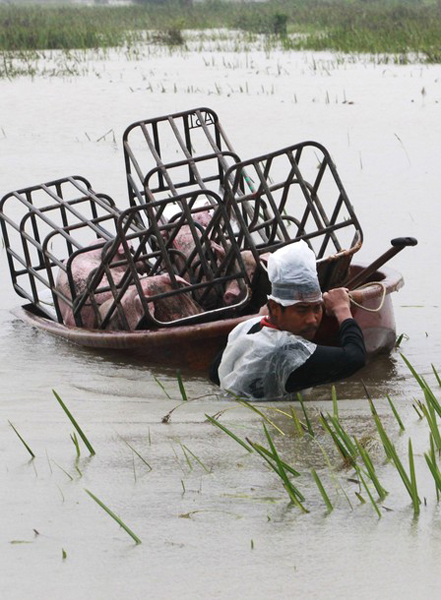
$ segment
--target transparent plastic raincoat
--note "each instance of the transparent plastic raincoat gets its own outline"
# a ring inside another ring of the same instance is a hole
[[[294,334],[265,326],[259,331],[249,334],[250,329],[261,320],[261,316],[239,324],[230,334],[218,371],[221,388],[254,400],[270,400],[283,398],[288,395],[285,389],[286,383],[290,374],[306,362],[316,348],[316,344]]]

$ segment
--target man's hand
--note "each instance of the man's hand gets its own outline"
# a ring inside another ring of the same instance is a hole
[[[323,296],[324,306],[327,314],[335,316],[339,324],[348,318],[353,318],[350,309],[350,300],[348,290],[347,288],[336,288],[324,293]]]

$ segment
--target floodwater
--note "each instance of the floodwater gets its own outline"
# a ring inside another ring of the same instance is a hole
[[[350,380],[337,384],[341,420],[352,434],[369,439],[381,482],[389,492],[378,517],[369,501],[361,505],[355,494],[359,486],[348,481],[354,472],[342,466],[329,438],[321,432],[316,440],[300,439],[286,417],[275,412],[266,412],[287,435],[271,430],[281,454],[303,474],[298,484],[306,499],[307,515],[291,505],[279,479],[255,453],[250,454],[204,418],[225,410],[219,421],[241,436],[265,443],[259,415],[223,397],[204,377],[182,374],[190,402],[182,403],[174,371],[150,367],[125,357],[84,350],[29,328],[10,313],[21,301],[12,291],[4,250],[0,251],[1,386],[0,397],[1,598],[15,599],[196,599],[367,598],[408,599],[436,597],[440,585],[441,521],[434,488],[423,455],[428,449],[428,428],[411,406],[421,394],[398,352],[378,358]],[[86,176],[97,191],[109,193],[122,208],[127,206],[121,139],[124,127],[137,120],[202,106],[215,109],[237,153],[244,159],[305,140],[317,140],[329,148],[366,236],[360,257],[369,262],[386,250],[392,237],[415,236],[420,243],[396,256],[390,266],[403,273],[406,285],[394,298],[397,333],[405,335],[400,349],[437,390],[431,364],[441,369],[441,328],[438,275],[441,240],[439,228],[441,109],[441,66],[375,64],[366,60],[344,60],[331,54],[219,50],[171,54],[166,50],[150,51],[138,62],[118,53],[97,61],[86,59],[87,72],[77,77],[24,77],[0,81],[0,195],[22,187],[73,174]],[[407,442],[412,438],[422,507],[419,517],[414,517],[410,499],[391,464],[385,464],[365,398],[363,379],[407,467]],[[83,445],[79,460],[70,437],[73,428],[54,397],[53,388],[62,397],[97,451],[91,458]],[[308,408],[316,428],[318,410],[332,411],[330,387],[325,385],[308,396]],[[89,490],[124,520],[143,542],[138,546],[84,491]],[[335,507],[329,515],[310,475],[311,467],[319,472]],[[328,453],[348,500],[329,475],[319,444]],[[392,397],[407,430],[400,436],[385,395]],[[37,456],[33,461],[7,421],[11,422]],[[161,421],[175,406],[168,423]],[[286,411],[289,404],[272,405]]]

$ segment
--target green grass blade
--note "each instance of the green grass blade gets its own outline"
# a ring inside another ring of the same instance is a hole
[[[355,460],[358,454],[357,446],[352,442],[351,438],[344,429],[339,420],[332,417],[328,414],[328,418],[332,423],[334,427],[336,433],[340,438],[345,446],[351,457]]]
[[[441,474],[435,460],[426,453],[424,455],[427,464],[432,475],[434,480],[437,497],[438,503],[440,498],[441,484]]]
[[[8,422],[11,427],[14,431],[24,446],[31,456],[33,458],[35,458],[35,454],[34,453],[17,430],[13,424],[8,420]]]
[[[417,414],[420,420],[424,419],[423,418],[423,413],[422,415],[420,411],[417,406],[418,405],[412,404],[412,406]]]
[[[389,395],[387,393],[386,396],[392,411],[399,425],[400,430],[404,432],[405,428],[404,425]]]
[[[372,401],[370,399],[371,409],[373,412],[375,422],[387,456],[392,460],[413,502],[413,491],[411,482],[399,458],[395,448],[384,428]]]
[[[252,443],[247,437],[247,441],[251,444],[254,449],[258,448],[265,454],[270,458],[275,459],[274,455],[270,451],[259,444],[257,443]],[[293,476],[298,477],[301,475],[300,473],[288,464],[282,460],[281,461],[284,469],[293,475]]]
[[[352,511],[353,506],[347,494],[334,472],[332,464],[326,451],[322,445],[316,440],[314,440],[318,446],[324,458],[329,470],[332,479],[337,490],[340,490],[343,494]]]
[[[156,382],[163,391],[168,398],[171,399],[171,397],[160,380],[155,376],[154,377],[154,378]]]
[[[355,492],[356,497],[359,499],[360,503],[365,504],[366,504],[366,500],[363,497],[359,492]]]
[[[182,398],[184,402],[188,401],[188,399],[185,388],[183,382],[180,370],[178,370],[176,374],[179,388]]]
[[[414,461],[413,451],[411,439],[409,439],[408,449],[409,457],[409,464],[410,478],[412,490],[412,501],[414,509],[414,514],[419,514],[420,510],[420,504],[421,502],[419,498],[418,493],[416,477]]]
[[[297,488],[293,485],[287,475],[272,439],[264,423],[263,425],[264,431],[272,453],[274,457],[276,464],[278,473],[283,482],[288,494],[295,504],[301,508],[304,512],[308,512],[306,508],[301,505],[299,501],[297,496],[298,492]]]
[[[205,415],[205,416],[210,423],[211,423],[220,429],[243,447],[249,452],[252,453],[253,451],[245,442],[233,433],[225,426],[210,416],[206,414]]]
[[[378,506],[373,497],[362,474],[361,469],[357,468],[357,473],[369,498],[379,518],[383,517],[382,516]]]
[[[354,462],[353,458],[344,445],[338,436],[331,427],[323,413],[321,413],[320,417],[320,421],[325,431],[329,433],[334,443],[337,448],[343,459],[351,464]]]
[[[74,433],[70,435],[71,439],[74,444],[76,450],[77,458],[79,458],[81,454],[81,452],[77,436],[76,437],[75,431]]]
[[[338,408],[338,404],[336,390],[335,386],[333,385],[331,390],[333,406],[333,414],[334,418],[338,420],[339,418]]]
[[[429,435],[430,451],[430,456],[432,463],[438,472],[439,474],[439,469],[438,469],[436,456],[434,439],[433,438],[432,434]],[[440,498],[440,490],[441,488],[436,487],[437,502],[439,502]],[[440,477],[441,479],[441,475],[440,473]],[[430,469],[430,464],[429,467]]]
[[[53,463],[72,481],[75,479],[62,467],[56,462],[53,459]]]
[[[153,470],[151,466],[144,458],[128,441],[121,437],[122,440],[132,451],[149,469],[151,471]]]
[[[431,405],[433,409],[437,412],[437,413],[441,418],[441,406],[437,399],[428,385],[426,383],[426,388],[424,389],[424,393],[426,401],[426,403]]]
[[[189,452],[193,457],[207,473],[211,473],[211,470],[207,468],[201,460],[190,450],[187,446],[183,445],[183,449],[184,447],[188,453]]]
[[[400,353],[400,355],[412,374],[420,386],[423,391],[425,389],[425,385],[422,379],[421,378],[415,370],[409,361],[404,355]]]
[[[261,411],[251,404],[243,399],[237,398],[237,402],[243,406],[244,406],[250,409],[255,412],[266,422],[277,430],[281,435],[285,435],[283,431],[272,421]]]
[[[91,492],[85,488],[85,492],[110,516],[132,537],[136,544],[141,544],[142,542],[141,540],[118,516],[99,499]]]
[[[193,466],[186,450],[186,449],[181,442],[180,445],[180,446],[185,458],[187,463],[190,470],[191,471],[193,470]]]
[[[294,408],[290,406],[291,415],[295,425],[296,429],[298,432],[301,439],[304,435],[304,430]]]
[[[315,435],[305,407],[302,395],[299,393],[297,393],[297,398],[299,402],[301,405],[305,420],[308,432],[311,437],[315,437]]]
[[[435,443],[437,448],[441,450],[441,436],[438,425],[435,413],[433,407],[429,401],[427,401],[427,406],[423,405],[421,407],[422,412],[425,417],[428,424]]]
[[[361,444],[357,438],[354,438],[358,448],[361,457],[366,467],[368,475],[372,482],[379,496],[380,500],[384,499],[388,493],[379,482],[375,469],[371,460],[369,454],[365,448]]]
[[[280,471],[277,465],[270,460],[269,456],[273,456],[273,454],[258,444],[255,444],[249,440],[249,442],[252,446],[255,451],[263,458],[268,465],[282,480],[283,485],[289,496],[292,502],[301,509],[305,513],[309,512],[301,503],[305,501],[304,497],[298,489],[290,481],[290,485],[291,486],[287,487],[281,476]]]
[[[90,455],[95,455],[95,451],[87,438],[69,410],[55,390],[51,390],[62,408],[70,420],[83,441],[89,451]]]
[[[441,380],[440,376],[438,372],[433,364],[431,364],[432,369],[437,380],[439,386],[441,386]]]
[[[315,470],[316,469],[311,469],[311,472],[318,489],[319,489],[321,495],[329,511],[333,511],[333,506],[330,500],[328,495],[325,490],[323,485],[318,475]]]

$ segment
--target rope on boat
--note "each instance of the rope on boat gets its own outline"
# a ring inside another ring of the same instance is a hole
[[[370,308],[366,307],[359,303],[354,300],[350,292],[349,294],[350,300],[353,305],[368,312],[379,312],[383,307],[387,292],[386,286],[381,282],[370,282],[358,287],[355,291],[361,290],[374,285],[380,286],[382,289],[382,293],[380,303],[378,307],[374,308]]]

